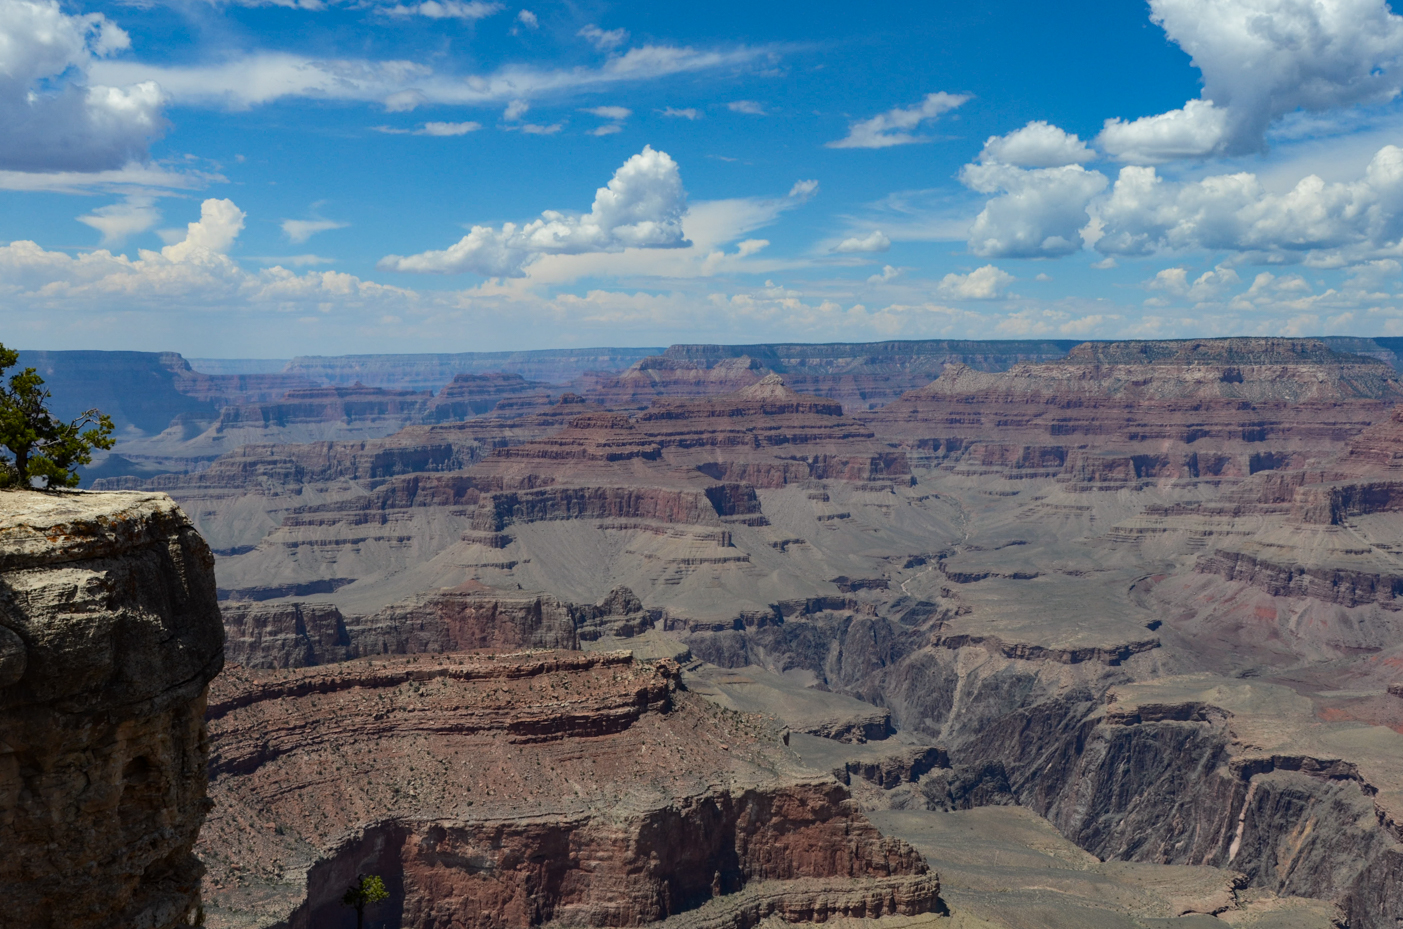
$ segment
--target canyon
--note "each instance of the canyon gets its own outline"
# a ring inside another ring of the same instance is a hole
[[[639,925],[656,921],[744,929],[763,921],[879,920],[894,927],[1154,926],[1391,927],[1403,916],[1403,476],[1403,387],[1393,340],[1237,339],[1112,343],[875,343],[869,346],[674,346],[609,370],[475,369],[426,357],[437,386],[389,377],[400,361],[363,359],[337,384],[328,360],[277,373],[321,382],[221,404],[227,446],[185,444],[199,463],[98,478],[97,489],[174,499],[211,548],[229,666],[210,689],[210,819],[198,842],[209,926],[351,926],[338,894],[358,872],[382,873],[392,896],[377,918],[392,926]]]

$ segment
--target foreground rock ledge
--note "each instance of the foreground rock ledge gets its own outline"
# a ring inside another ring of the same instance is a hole
[[[339,896],[359,872],[381,874],[392,896],[373,913],[375,922],[412,929],[520,929],[541,925],[621,927],[661,923],[705,929],[746,929],[771,916],[788,922],[926,914],[938,908],[938,880],[911,845],[880,835],[834,778],[803,772],[775,729],[761,718],[723,709],[678,688],[679,671],[672,662],[637,663],[629,653],[541,651],[390,657],[317,668],[255,672],[231,667],[210,693],[211,793],[217,803],[199,845],[209,869],[205,896],[210,926],[338,929],[355,923]]]
[[[6,889],[0,926],[30,929],[162,929],[187,923],[197,903],[202,867],[192,850],[207,808],[207,738],[203,719],[208,683],[223,666],[223,640],[210,551],[178,507],[163,493],[45,493],[0,491],[0,885]]]

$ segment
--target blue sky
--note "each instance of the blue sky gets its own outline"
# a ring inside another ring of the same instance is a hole
[[[1174,337],[1238,333],[1403,335],[1403,20],[1380,0],[1159,0],[1123,3],[715,4],[498,3],[481,0],[189,0],[112,3],[0,0],[0,244],[0,339],[27,348],[171,349],[202,357],[393,351],[458,351],[702,341]]]

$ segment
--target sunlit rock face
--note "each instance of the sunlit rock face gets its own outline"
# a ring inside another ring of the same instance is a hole
[[[700,925],[745,929],[772,915],[791,922],[931,913],[938,905],[938,881],[911,845],[880,835],[834,779],[802,770],[772,721],[724,710],[679,689],[679,668],[668,659],[645,665],[624,652],[539,651],[394,656],[303,669],[252,671],[231,668],[215,685],[209,705],[213,812],[199,847],[209,867],[207,909],[212,926],[349,927],[356,922],[339,897],[359,873],[381,874],[391,895],[373,914],[388,925],[426,929],[517,929],[546,924],[603,927],[641,926],[679,917]]]
[[[217,606],[211,552],[177,506],[162,493],[52,494],[13,491],[0,494],[0,881],[7,889],[0,925],[35,929],[162,928],[185,924],[198,904],[202,866],[192,851],[207,809],[207,738],[204,718],[207,684],[222,668],[224,635]]]

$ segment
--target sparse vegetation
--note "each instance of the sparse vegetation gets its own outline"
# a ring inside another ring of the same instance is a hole
[[[13,374],[0,387],[0,447],[9,457],[0,461],[0,487],[52,489],[77,486],[80,479],[75,467],[90,463],[92,449],[111,449],[113,425],[110,417],[95,409],[89,409],[69,423],[55,418],[47,408],[51,394],[43,388],[44,381],[32,366]],[[0,345],[0,374],[18,364],[18,352]]]
[[[389,894],[381,877],[377,875],[363,875],[358,875],[356,882],[349,886],[342,898],[342,904],[355,908],[357,916],[357,929],[363,929],[365,908],[388,899]]]

